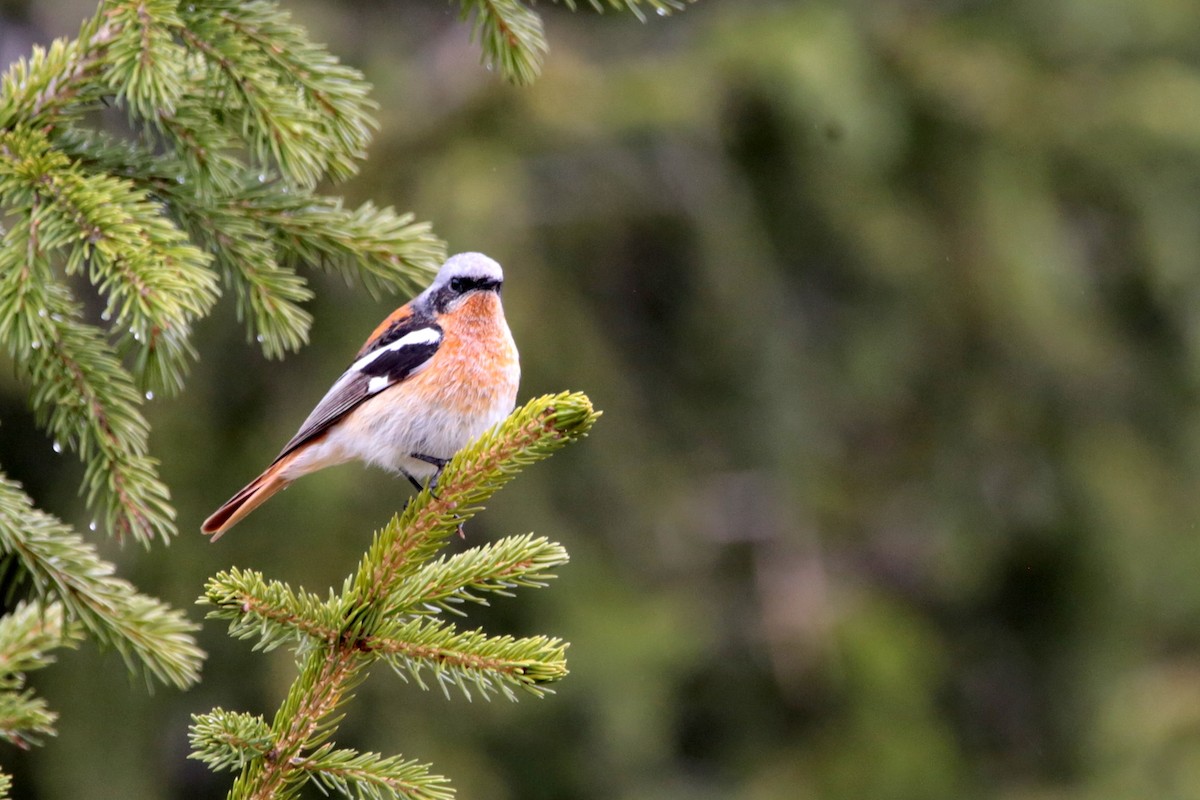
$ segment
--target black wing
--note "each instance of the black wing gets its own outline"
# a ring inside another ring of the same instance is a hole
[[[430,360],[440,346],[443,336],[442,329],[434,323],[409,317],[397,321],[343,373],[313,410],[295,435],[283,448],[276,461],[325,433],[330,427],[365,400],[419,372]]]

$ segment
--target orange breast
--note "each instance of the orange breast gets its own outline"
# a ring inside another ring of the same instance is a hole
[[[458,413],[468,416],[489,414],[498,403],[514,403],[519,377],[518,354],[504,317],[499,297],[491,292],[481,292],[470,296],[452,312],[442,315],[439,321],[444,330],[444,338],[429,368],[419,373],[411,379],[413,389],[426,397],[431,404],[453,409]]]

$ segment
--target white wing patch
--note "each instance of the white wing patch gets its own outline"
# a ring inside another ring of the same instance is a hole
[[[406,334],[397,340],[366,354],[353,363],[347,372],[352,373],[360,372],[385,353],[397,351],[409,346],[435,343],[440,341],[442,334],[437,328],[420,328]],[[368,388],[371,394],[385,387],[381,385],[378,389]],[[374,382],[381,378],[373,378],[368,387],[374,386]]]
[[[372,377],[368,382],[366,390],[368,394],[374,394],[386,388],[392,383],[388,375]]]

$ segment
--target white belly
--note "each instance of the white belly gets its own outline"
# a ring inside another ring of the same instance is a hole
[[[423,398],[414,398],[401,384],[384,393],[393,392],[399,399],[392,402],[366,403],[354,412],[352,424],[339,426],[326,437],[331,448],[347,455],[343,460],[356,459],[394,471],[402,471],[422,480],[436,473],[437,466],[411,456],[415,453],[446,461],[489,428],[506,418],[511,411],[515,400],[515,384],[512,392],[496,393],[474,413],[466,414],[451,406],[422,402]]]
[[[322,438],[300,451],[282,473],[288,481],[329,465],[358,460],[425,480],[436,473],[436,465],[411,456],[415,453],[446,461],[489,428],[506,418],[514,407],[520,374],[515,348],[507,329],[503,331],[504,358],[497,358],[494,351],[456,360],[460,368],[452,373],[430,368],[372,397],[350,412]]]

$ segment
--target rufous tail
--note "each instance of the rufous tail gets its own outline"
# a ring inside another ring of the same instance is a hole
[[[204,521],[201,527],[202,533],[211,534],[211,540],[215,541],[234,525],[291,482],[281,477],[282,470],[291,459],[284,459],[274,464],[233,496]]]

